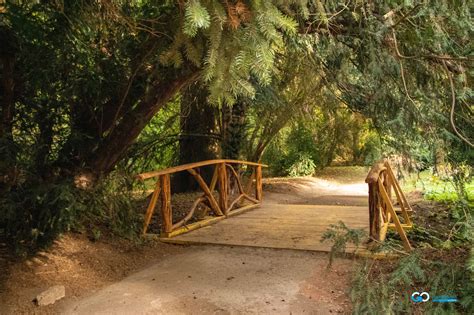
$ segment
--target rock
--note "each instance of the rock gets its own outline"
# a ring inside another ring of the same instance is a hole
[[[38,306],[42,306],[52,304],[56,302],[58,300],[64,297],[65,297],[65,287],[62,285],[58,285],[56,286],[50,287],[50,288],[37,295],[34,301],[35,301]]]

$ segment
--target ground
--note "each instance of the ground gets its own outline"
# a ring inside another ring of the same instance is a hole
[[[160,261],[171,255],[175,255],[183,251],[183,247],[166,245],[158,242],[150,242],[143,244],[135,244],[129,241],[115,238],[103,238],[98,241],[92,241],[84,235],[71,233],[63,236],[49,249],[25,261],[13,262],[7,267],[5,280],[0,285],[0,314],[57,314],[62,306],[75,300],[82,296],[92,293],[105,286],[120,280],[132,273],[147,266],[156,261]],[[37,294],[51,286],[60,284],[66,286],[66,298],[51,306],[37,307],[32,301]]]
[[[66,312],[75,313],[101,312],[100,306],[123,307],[115,310],[127,311],[139,304],[141,313],[156,313],[157,307],[166,313],[190,313],[197,310],[203,313],[268,313],[350,313],[348,293],[351,273],[354,263],[350,258],[338,259],[331,270],[326,269],[328,258],[326,253],[286,250],[213,246],[185,247],[150,241],[144,244],[135,244],[124,240],[102,238],[94,242],[80,234],[67,234],[62,237],[48,250],[26,261],[14,263],[10,267],[0,297],[0,314],[25,313],[50,314]],[[335,204],[351,204],[340,195],[356,194],[366,187],[363,181],[367,169],[357,168],[350,171],[338,168],[336,172],[330,169],[316,178],[270,179],[265,181],[265,198],[281,203],[289,202]],[[37,307],[31,302],[35,295],[45,289],[56,284],[66,285],[66,297],[52,306]]]
[[[314,314],[345,313],[349,312],[349,301],[347,295],[351,265],[350,260],[339,260],[331,270],[326,270],[327,258],[324,254],[298,251],[239,247],[204,246],[190,248],[185,252],[163,260],[151,267],[134,274],[120,282],[105,288],[97,293],[74,304],[64,310],[66,314],[115,314],[119,313],[134,314],[289,314]]]

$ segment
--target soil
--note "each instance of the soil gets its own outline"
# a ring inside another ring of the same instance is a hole
[[[90,294],[105,286],[120,280],[134,272],[152,263],[165,259],[169,255],[182,252],[185,248],[154,242],[147,242],[139,244],[118,238],[102,238],[97,241],[91,241],[86,235],[69,233],[61,237],[46,251],[38,253],[35,257],[22,261],[11,261],[2,272],[4,276],[4,283],[0,284],[0,314],[56,314],[58,309],[64,304],[86,294]],[[50,287],[59,284],[66,286],[66,298],[50,306],[38,307],[32,302],[36,295]]]

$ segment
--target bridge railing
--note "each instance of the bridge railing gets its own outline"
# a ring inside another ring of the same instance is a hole
[[[404,230],[412,227],[410,216],[412,209],[402,191],[399,183],[395,177],[392,168],[387,160],[376,162],[370,171],[365,181],[369,187],[369,209],[370,235],[371,239],[381,242],[385,240],[388,228],[395,228],[402,240],[405,250],[410,251],[412,248]],[[395,198],[392,198],[392,191],[395,194]]]
[[[262,190],[262,167],[267,167],[266,165],[258,163],[236,160],[219,159],[186,164],[157,171],[148,172],[137,175],[140,180],[154,179],[156,181],[154,190],[145,215],[143,230],[143,234],[146,234],[158,200],[161,202],[161,215],[162,219],[161,230],[161,236],[168,237],[186,232],[202,226],[206,223],[212,223],[216,219],[223,218],[241,211],[255,207],[261,202],[263,197]],[[185,171],[191,174],[197,183],[202,193],[194,202],[191,208],[184,217],[176,222],[174,221],[171,200],[172,197],[170,176],[175,173]],[[196,209],[202,203],[211,210],[215,217],[202,220],[206,222],[198,222],[188,225],[185,224],[193,217]],[[253,170],[245,188],[243,184],[241,173],[235,169],[234,165],[245,165]],[[205,166],[214,166],[214,170],[212,178],[208,185],[199,172],[200,168]],[[236,187],[239,194],[231,201],[231,181]],[[236,209],[234,208],[245,200],[251,204]],[[255,190],[255,195],[251,196],[250,192],[253,186]]]

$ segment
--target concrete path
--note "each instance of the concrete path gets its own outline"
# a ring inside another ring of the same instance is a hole
[[[204,246],[190,248],[186,253],[172,257],[106,288],[91,296],[71,305],[64,310],[64,314],[246,314],[323,314],[346,313],[350,310],[347,292],[351,264],[350,260],[338,260],[331,270],[326,269],[328,259],[326,254],[301,251],[235,247]]]

